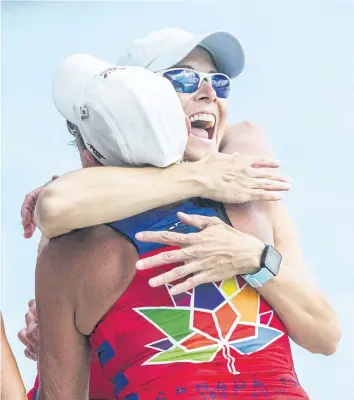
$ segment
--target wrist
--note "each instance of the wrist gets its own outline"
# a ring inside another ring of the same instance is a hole
[[[181,195],[181,199],[180,200],[188,198],[197,197],[204,197],[207,190],[207,179],[205,174],[200,167],[199,162],[183,162],[173,166],[164,170],[163,173],[165,174],[163,181],[171,185],[172,182]]]
[[[279,271],[282,258],[281,254],[271,245],[265,245],[262,252],[260,260],[260,266],[259,271],[242,275],[249,285],[255,288],[259,288],[272,279],[277,276]]]
[[[186,163],[191,169],[192,173],[194,177],[196,186],[198,187],[199,197],[216,200],[215,196],[218,186],[214,178],[215,178],[210,169],[211,167],[210,163],[205,162],[209,160],[204,158],[195,162]]]
[[[251,254],[250,255],[250,259],[249,259],[247,271],[244,273],[249,274],[254,274],[260,271],[261,267],[261,260],[263,252],[265,248],[265,246],[263,242],[259,241],[256,242],[258,242],[255,246]]]

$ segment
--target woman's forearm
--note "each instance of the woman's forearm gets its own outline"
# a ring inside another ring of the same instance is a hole
[[[222,198],[215,197],[220,188],[217,182],[224,181],[234,181],[237,177],[237,165],[233,165],[230,157],[232,168],[227,169],[226,164],[219,166],[219,171],[213,161],[209,160],[174,165],[164,169],[156,168],[136,168],[102,167],[86,168],[69,173],[59,178],[44,189],[38,200],[35,212],[35,219],[38,227],[48,239],[68,232],[74,229],[115,221],[149,210],[166,205],[192,197],[205,197],[231,203],[237,203],[237,193],[243,188],[235,186],[232,195],[226,195]],[[256,127],[248,123],[241,123],[228,128],[225,134],[227,146],[221,152],[232,153],[236,151],[247,154],[264,155],[271,154],[266,144],[266,135]],[[221,179],[220,171],[224,170],[225,176]]]
[[[48,239],[68,232],[73,229],[105,223],[125,218],[152,209],[192,197],[203,196],[205,174],[198,173],[197,163],[184,163],[163,169],[155,168],[136,168],[102,167],[86,168],[71,172],[59,178],[44,189],[38,200],[35,212],[35,219],[38,227]]]
[[[260,293],[276,312],[282,321],[290,337],[299,345],[314,353],[329,355],[335,352],[341,335],[337,317],[335,312],[317,286],[302,256],[300,241],[295,223],[282,203],[272,204],[272,220],[274,236],[274,245],[282,255],[283,259],[277,276],[265,284],[262,288],[258,289]]]
[[[300,346],[312,352],[327,355],[333,354],[336,350],[341,335],[336,315],[331,307],[317,288],[307,277],[295,271],[302,270],[301,266],[289,266],[284,263],[282,263],[278,276],[266,283],[259,291],[262,296],[271,306],[282,321],[290,337]]]

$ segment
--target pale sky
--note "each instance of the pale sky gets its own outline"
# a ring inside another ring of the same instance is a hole
[[[34,274],[38,233],[33,240],[23,240],[20,219],[20,207],[25,193],[46,181],[53,175],[80,167],[78,154],[68,143],[70,139],[63,120],[54,107],[51,97],[52,76],[60,60],[69,54],[85,52],[115,63],[126,42],[162,27],[177,27],[200,33],[215,29],[229,30],[240,38],[246,50],[246,69],[234,83],[230,106],[230,123],[245,120],[256,122],[267,130],[286,173],[293,179],[294,187],[285,199],[298,226],[307,263],[321,288],[328,296],[339,315],[344,334],[337,353],[330,357],[313,355],[294,345],[295,365],[300,381],[313,400],[331,400],[351,397],[352,369],[354,358],[354,329],[350,317],[354,302],[354,248],[353,244],[354,162],[353,152],[354,148],[354,2],[290,2],[286,1],[182,2],[161,2],[42,2],[3,2],[2,29],[2,235],[2,309],[9,339],[27,388],[33,384],[37,365],[24,357],[22,344],[17,340],[17,331],[23,327],[28,300],[34,296]]]

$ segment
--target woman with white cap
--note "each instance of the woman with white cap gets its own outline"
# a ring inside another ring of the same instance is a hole
[[[311,283],[306,288],[300,287],[294,278],[301,272],[302,281],[304,277],[304,266],[297,253],[299,253],[294,234],[290,244],[288,243],[291,231],[281,229],[281,225],[284,221],[274,221],[277,231],[273,228],[275,235],[266,229],[262,230],[256,222],[252,229],[256,231],[251,233],[260,238],[258,240],[229,227],[220,221],[212,219],[179,215],[185,226],[193,226],[202,230],[201,235],[190,235],[188,240],[181,234],[173,233],[162,235],[156,232],[148,233],[138,238],[146,242],[155,241],[166,244],[185,245],[189,251],[171,251],[164,254],[165,259],[158,255],[152,256],[148,262],[144,261],[137,266],[142,269],[172,261],[185,261],[185,268],[175,267],[163,275],[163,279],[150,281],[151,286],[161,288],[161,284],[165,285],[179,277],[183,277],[192,273],[201,279],[194,278],[189,280],[174,292],[171,291],[172,299],[175,303],[175,308],[179,306],[173,296],[182,290],[186,291],[200,283],[223,279],[226,286],[221,285],[222,289],[218,290],[213,284],[205,286],[203,290],[207,287],[207,293],[201,296],[196,287],[193,296],[194,304],[201,301],[198,309],[205,310],[210,306],[203,303],[202,298],[220,297],[220,292],[225,296],[231,296],[235,299],[241,292],[244,294],[249,291],[248,299],[255,307],[256,315],[247,317],[236,307],[236,314],[240,313],[242,320],[248,322],[236,325],[241,329],[252,329],[256,326],[258,330],[256,336],[262,343],[257,346],[246,341],[256,337],[252,334],[237,336],[236,327],[228,329],[228,338],[222,339],[223,333],[218,332],[216,340],[220,351],[226,352],[223,356],[228,362],[227,373],[222,373],[222,382],[218,377],[219,384],[212,390],[227,394],[238,392],[240,396],[250,396],[258,388],[263,393],[271,391],[271,398],[277,398],[287,392],[287,398],[308,398],[302,390],[297,381],[291,365],[284,366],[288,363],[292,364],[290,349],[286,333],[286,329],[293,331],[292,336],[305,347],[312,351],[328,353],[332,352],[331,347],[337,340],[337,330],[330,331],[327,325],[327,338],[320,337],[314,326],[320,322],[325,328],[325,321],[320,321],[319,314],[323,305],[323,299],[319,293],[317,301],[312,300],[312,310],[308,309],[308,302],[301,303],[298,292],[301,291],[301,296],[307,296],[307,290],[313,296],[313,287]],[[183,65],[179,64],[172,70],[161,73],[173,82],[177,90],[181,90],[181,101],[185,111],[191,118],[193,123],[197,121],[199,126],[195,129],[190,148],[187,147],[186,154],[188,158],[193,160],[198,159],[220,143],[225,112],[220,98],[225,92],[222,81],[211,78],[212,86],[203,81],[198,81],[202,75],[200,72],[196,73],[191,68],[199,70],[208,76],[218,74],[209,70],[216,68],[209,54],[203,50],[197,48],[183,60]],[[190,351],[195,344],[185,341],[192,338],[191,333],[184,333],[176,345],[176,337],[172,348],[163,349],[161,357],[161,352],[148,357],[144,364],[157,364],[151,361],[160,357],[159,364],[163,365],[185,361],[184,371],[189,370],[188,374],[192,373],[187,363],[192,362],[202,362],[204,372],[199,377],[203,374],[203,382],[198,382],[198,376],[192,377],[188,383],[185,374],[178,374],[179,380],[184,379],[183,385],[175,389],[181,390],[165,398],[172,398],[178,395],[189,392],[187,399],[196,398],[203,392],[209,392],[208,386],[203,383],[204,379],[212,381],[211,376],[218,370],[220,362],[215,358],[218,352],[211,343],[201,345],[202,338],[195,338],[199,345],[195,348],[202,348],[206,357],[207,348],[213,349],[213,356],[207,360],[204,356],[200,359],[194,358],[195,352],[188,357],[180,355],[176,358],[165,358],[164,353],[168,351],[175,354],[180,345]],[[199,256],[209,258],[215,264],[224,257],[224,261],[218,265],[224,265],[226,272],[216,268],[208,277],[203,271],[203,263],[190,262],[197,254],[193,254],[193,246],[199,243],[203,244],[209,238],[214,243],[213,251],[209,256],[207,252],[199,252]],[[148,390],[147,395],[151,397],[152,393],[148,388],[128,381],[126,370],[123,374],[119,375],[120,383],[116,381],[117,398],[144,398],[144,390]],[[236,374],[240,372],[230,352],[231,347],[235,348],[239,353],[250,357],[242,357],[238,360],[243,366],[243,376],[249,386],[245,389],[240,382],[234,383],[233,390],[229,387],[232,383],[228,374]],[[262,241],[274,244],[288,256],[290,262],[296,260],[296,272],[285,266],[281,269],[285,271],[278,275],[282,258],[272,245],[264,247]],[[159,329],[166,333],[170,341],[176,335],[166,327],[161,327],[161,321],[157,322],[156,318],[147,313],[140,308],[139,312],[146,320],[158,325]],[[233,225],[240,224],[239,218],[244,210],[237,208],[229,208],[227,211]],[[265,367],[270,362],[271,352],[277,359],[277,366],[286,369],[276,372],[276,368],[271,371]],[[199,329],[203,324],[203,317],[200,323],[193,322],[193,328],[202,333],[210,341],[216,337],[209,333],[205,335],[205,331]],[[156,391],[156,396],[167,396],[165,390],[175,390],[170,386],[177,383],[170,379],[162,391]],[[92,152],[96,159],[105,158],[105,153],[95,146]],[[239,274],[243,275],[249,286],[236,280],[230,281],[226,279]],[[97,347],[103,351],[100,346],[106,346],[104,351],[111,352],[117,350],[107,341],[102,343]],[[272,309],[266,309],[265,304],[259,294],[264,297],[281,318],[285,328],[278,317]],[[308,328],[311,323],[312,331],[301,336],[301,332],[304,322]],[[255,368],[258,368],[257,380],[247,378],[248,370],[254,374]],[[145,346],[156,350],[161,349],[155,342]],[[231,251],[232,257],[228,260],[230,256],[220,256],[225,251]],[[217,247],[221,252],[219,257],[213,257]],[[83,121],[87,117],[85,108],[81,114]],[[138,246],[130,232],[126,235]],[[206,364],[214,360],[213,365],[208,373],[209,368]],[[224,296],[222,301],[217,304],[229,304]],[[205,109],[193,113],[201,104]],[[225,171],[230,172],[231,168],[225,162]],[[140,387],[139,391],[134,393],[133,397],[132,388]],[[277,237],[281,233],[288,233],[287,237]],[[204,116],[212,115],[214,119],[210,121]],[[270,346],[270,342],[277,342],[274,348]],[[259,336],[264,331],[267,338]],[[259,368],[265,362],[263,372]],[[167,373],[171,369],[167,367],[163,370]],[[264,373],[269,374],[273,374],[266,379]],[[181,226],[177,223],[170,228]],[[149,369],[141,369],[142,374]],[[108,375],[112,375],[112,371],[107,370]],[[119,230],[125,229],[118,224]],[[265,285],[269,281],[275,284]],[[229,243],[222,242],[225,238]],[[266,166],[276,166],[271,163]],[[218,242],[218,237],[224,238]],[[125,382],[122,387],[121,379]],[[154,207],[162,205],[156,203]],[[241,264],[242,257],[246,257]],[[221,164],[219,156],[219,169]],[[244,395],[240,394],[242,388]],[[259,350],[259,355],[254,356]],[[138,369],[142,366],[135,365]],[[186,91],[195,90],[191,93]],[[272,338],[267,336],[271,333]],[[95,336],[102,336],[102,333]],[[264,346],[268,347],[267,352]],[[197,145],[202,143],[202,147]],[[239,169],[244,171],[244,167]],[[251,287],[255,289],[245,289]],[[281,305],[277,303],[283,301]],[[147,373],[147,377],[152,377]],[[205,280],[201,280],[202,276]]]

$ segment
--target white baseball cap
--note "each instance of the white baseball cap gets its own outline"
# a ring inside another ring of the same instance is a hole
[[[227,75],[231,78],[234,78],[240,74],[244,67],[244,51],[240,42],[234,35],[225,31],[215,31],[200,35],[195,35],[189,32],[175,28],[167,28],[154,31],[142,38],[134,40],[126,50],[126,54],[120,58],[117,63],[119,65],[131,65],[143,67],[155,72],[161,71],[172,67],[178,63],[189,54],[192,50],[198,46],[202,47],[209,52],[213,59],[219,72]]]
[[[77,54],[64,59],[57,70],[53,82],[53,94],[54,102],[59,112],[70,122],[77,125],[87,148],[99,162],[106,166],[151,165],[158,167],[164,167],[181,161],[187,144],[188,134],[185,119],[185,115],[177,94],[168,80],[140,67],[118,67],[86,54]]]

